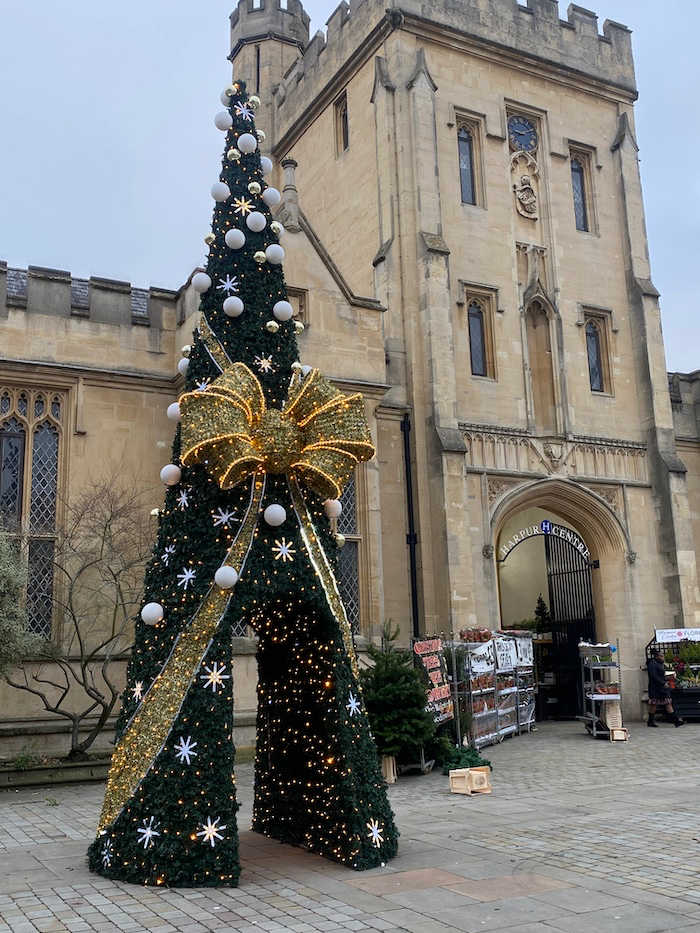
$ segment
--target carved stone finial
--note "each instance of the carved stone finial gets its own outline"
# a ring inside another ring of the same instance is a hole
[[[282,201],[276,217],[284,226],[288,230],[296,232],[300,230],[298,192],[295,179],[295,171],[298,163],[293,158],[284,158],[281,162],[284,173],[284,184],[282,194]]]

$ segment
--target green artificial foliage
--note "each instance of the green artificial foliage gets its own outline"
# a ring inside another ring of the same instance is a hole
[[[490,760],[482,758],[477,750],[472,747],[456,747],[452,746],[448,754],[445,755],[440,763],[442,764],[442,773],[447,775],[450,770],[454,770],[487,766],[493,770]]]
[[[26,580],[24,568],[14,540],[4,533],[0,531],[0,677],[8,674],[42,646],[42,640],[26,631],[26,615],[23,605],[23,596]]]
[[[426,710],[428,686],[424,673],[416,667],[411,652],[398,650],[391,644],[393,638],[384,638],[382,649],[370,645],[368,649],[373,665],[361,672],[362,687],[373,734],[379,751],[382,755],[397,756],[412,751],[432,738],[435,733],[435,724],[431,713]]]
[[[545,632],[551,630],[552,620],[549,609],[541,594],[538,597],[534,613],[535,617],[535,625],[537,633]]]
[[[232,636],[253,628],[258,637],[258,703],[253,830],[273,838],[306,848],[355,869],[374,868],[394,856],[399,843],[361,693],[341,631],[341,624],[309,555],[286,475],[269,473],[244,565],[212,638],[197,661],[185,691],[166,723],[167,737],[154,758],[143,763],[145,774],[116,815],[104,826],[89,850],[90,869],[108,877],[136,883],[181,886],[234,886],[240,874],[234,778]],[[279,239],[271,226],[272,216],[256,187],[266,188],[258,149],[247,154],[237,147],[240,134],[257,132],[245,84],[239,82],[228,106],[234,124],[227,133],[220,177],[232,195],[215,206],[207,271],[212,283],[202,296],[200,310],[226,358],[209,354],[202,330],[194,331],[184,391],[202,390],[233,363],[243,362],[260,381],[268,407],[283,409],[298,353],[293,319],[269,329],[274,303],[287,298],[282,267],[254,258]],[[181,480],[167,490],[153,553],[146,573],[144,603],[157,602],[164,608],[164,619],[151,627],[138,620],[118,724],[115,762],[137,732],[162,681],[150,690],[169,659],[187,639],[197,612],[215,586],[214,576],[243,525],[255,486],[251,478],[223,491],[202,465],[182,466]],[[305,504],[331,567],[336,569],[335,540],[320,497],[303,486]],[[281,504],[287,515],[281,526],[270,527],[261,515],[270,504]],[[248,229],[243,201],[265,216],[266,224],[260,233]],[[222,309],[227,295],[237,295],[245,305],[241,316],[228,317]],[[224,234],[235,227],[246,235],[243,248],[228,248]],[[179,427],[172,448],[172,463],[182,465]],[[111,775],[105,807],[112,792]]]

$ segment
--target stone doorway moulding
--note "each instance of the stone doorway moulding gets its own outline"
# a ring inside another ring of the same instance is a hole
[[[494,549],[498,544],[500,534],[507,520],[519,512],[534,507],[548,510],[568,522],[579,533],[590,549],[592,560],[600,561],[600,566],[594,575],[594,600],[597,634],[598,639],[614,638],[628,633],[634,626],[633,610],[629,581],[629,556],[632,552],[628,532],[605,500],[577,483],[569,480],[548,478],[517,486],[497,505],[491,516],[491,532]],[[499,620],[501,611],[500,603],[497,610]],[[494,569],[498,572],[494,555]]]

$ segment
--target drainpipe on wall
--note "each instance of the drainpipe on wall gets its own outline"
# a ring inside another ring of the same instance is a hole
[[[409,415],[405,414],[401,423],[401,431],[403,435],[404,460],[406,491],[406,500],[408,524],[407,542],[409,549],[409,561],[413,634],[417,639],[420,634],[418,596],[416,551],[417,539],[415,528],[410,441],[411,424]]]

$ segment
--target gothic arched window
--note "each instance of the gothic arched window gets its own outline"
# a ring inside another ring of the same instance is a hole
[[[18,390],[9,386],[0,388],[0,526],[16,540],[27,563],[27,623],[29,631],[48,639],[53,634],[53,583],[58,495],[59,459],[64,396],[33,390]]]
[[[472,133],[468,127],[462,125],[458,131],[458,148],[462,203],[476,205],[475,175],[474,168],[474,145]]]
[[[571,160],[571,170],[574,208],[576,225],[577,230],[585,232],[589,232],[588,214],[586,200],[586,188],[585,169],[581,160],[574,156]]]
[[[486,339],[484,313],[482,307],[474,300],[469,306],[468,315],[469,343],[470,347],[471,367],[472,374],[478,376],[488,376],[488,370],[486,348]]]
[[[603,361],[600,332],[597,324],[593,321],[589,320],[585,327],[588,359],[590,386],[592,391],[597,392],[601,392],[605,391]]]

